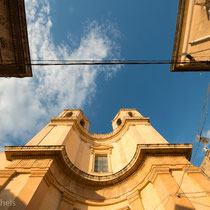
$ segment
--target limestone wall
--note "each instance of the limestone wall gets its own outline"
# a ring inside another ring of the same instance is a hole
[[[65,145],[68,156],[72,163],[81,170],[88,173],[94,173],[94,157],[98,154],[103,154],[108,156],[109,168],[109,173],[114,173],[119,171],[129,163],[135,154],[138,144],[157,144],[168,143],[151,125],[148,121],[148,118],[144,118],[136,109],[121,109],[112,122],[114,130],[112,134],[97,134],[97,138],[93,138],[94,134],[88,133],[89,122],[82,112],[77,110],[65,111],[60,115],[58,119],[66,119],[65,117],[70,111],[71,113],[70,119],[72,119],[71,124],[67,121],[55,125],[51,123],[47,126],[30,141],[27,145]],[[79,123],[84,119],[88,126],[83,128],[79,125],[77,128],[74,124]],[[118,125],[117,125],[119,118],[122,122]],[[109,148],[98,148],[101,146],[105,146]],[[129,119],[129,123],[125,121]]]

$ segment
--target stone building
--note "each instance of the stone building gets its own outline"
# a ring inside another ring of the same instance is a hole
[[[179,6],[177,20],[173,52],[172,61],[175,63],[171,65],[171,71],[210,71],[210,0],[179,0]],[[188,63],[181,63],[186,62]]]
[[[205,176],[210,180],[210,151],[209,149],[206,153],[204,158],[200,166],[200,169]]]
[[[5,146],[5,152],[0,154],[0,201],[1,209],[68,210],[124,210],[128,209],[137,210],[168,209],[166,210],[181,209],[187,210],[196,209],[209,209],[210,203],[210,182],[198,169],[189,162],[192,150],[192,144],[170,144],[151,126],[149,118],[144,117],[135,109],[121,109],[112,121],[113,131],[107,134],[93,134],[88,131],[90,122],[81,110],[65,110],[56,118],[52,118],[49,124],[24,146]]]
[[[25,10],[24,0],[0,0],[0,77],[31,77],[32,73],[29,49],[28,37],[27,30]]]

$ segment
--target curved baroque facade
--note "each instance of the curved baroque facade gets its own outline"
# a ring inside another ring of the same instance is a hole
[[[5,147],[5,152],[0,154],[0,187],[1,185],[0,198],[4,201],[10,201],[10,205],[2,205],[3,209],[26,209],[43,210],[47,209],[54,210],[87,210],[121,210],[130,209],[135,210],[170,209],[183,209],[187,210],[194,209],[209,209],[210,199],[210,183],[200,172],[197,167],[193,166],[189,161],[191,156],[192,148],[192,144],[170,144],[151,126],[149,118],[145,118],[135,109],[121,109],[112,121],[113,132],[106,134],[93,134],[88,131],[90,122],[86,117],[81,110],[65,110],[56,118],[52,118],[50,123],[44,128],[32,139],[24,146],[9,146]]]

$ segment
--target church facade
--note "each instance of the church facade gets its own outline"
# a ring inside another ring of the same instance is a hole
[[[123,210],[130,209],[134,210],[171,209],[183,209],[187,210],[196,209],[209,209],[210,199],[210,182],[198,169],[190,163],[192,144],[170,144],[151,126],[149,118],[144,117],[135,109],[121,109],[112,121],[113,131],[107,134],[95,134],[88,131],[90,122],[81,110],[65,110],[56,118],[52,118],[49,124],[24,146],[5,146],[5,152],[0,154],[0,204],[2,209],[67,210]]]

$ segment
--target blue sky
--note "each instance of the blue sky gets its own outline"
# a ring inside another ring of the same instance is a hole
[[[96,133],[105,133],[113,131],[110,122],[121,108],[137,108],[143,116],[150,117],[152,126],[170,143],[190,143],[194,140],[210,78],[208,73],[170,73],[170,65],[125,65],[121,66],[72,67],[68,66],[62,67],[33,67],[34,78],[20,79],[1,79],[0,86],[0,111],[3,116],[0,120],[2,137],[1,138],[2,145],[15,145],[24,144],[28,141],[48,122],[50,117],[56,117],[65,108],[81,108],[91,122],[90,131]],[[139,59],[166,60],[171,59],[178,6],[178,0],[170,1],[166,0],[158,1],[153,0],[149,1],[128,1],[124,0],[118,1],[108,0],[104,1],[92,0],[85,1],[77,0],[50,1],[26,0],[27,19],[31,54],[32,59]],[[204,155],[204,152],[201,146],[194,163],[199,165]],[[208,119],[203,133],[210,137],[210,124]]]

